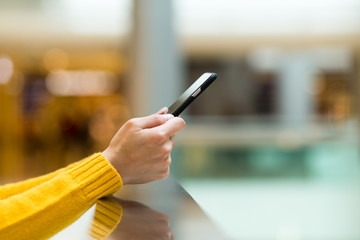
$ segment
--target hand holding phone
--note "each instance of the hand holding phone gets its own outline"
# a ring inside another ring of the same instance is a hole
[[[208,72],[203,74],[182,94],[169,108],[168,113],[173,114],[171,115],[178,116],[203,92],[217,77],[216,73],[208,73]]]

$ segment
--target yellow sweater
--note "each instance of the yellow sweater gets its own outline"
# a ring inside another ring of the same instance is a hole
[[[45,239],[50,237],[77,219],[94,204],[96,200],[104,196],[109,195],[120,189],[122,185],[122,181],[119,174],[105,158],[102,154],[98,153],[89,157],[49,174],[14,184],[8,184],[0,188],[0,239]]]

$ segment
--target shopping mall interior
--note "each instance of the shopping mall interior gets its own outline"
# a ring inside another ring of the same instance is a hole
[[[287,1],[283,0],[206,0],[157,0],[153,1],[139,0],[2,0],[0,6],[0,183],[4,184],[48,173],[106,148],[113,135],[128,119],[153,113],[165,106],[170,106],[183,91],[204,72],[216,72],[219,78],[181,115],[188,124],[176,137],[172,157],[171,173],[229,239],[274,239],[278,240],[323,239],[360,239],[360,159],[359,155],[360,65],[360,0]]]

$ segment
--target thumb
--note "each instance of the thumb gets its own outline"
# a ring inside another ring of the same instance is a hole
[[[163,124],[169,120],[170,119],[175,117],[171,114],[154,114],[144,117],[138,119],[138,126],[144,129],[147,128],[152,128]]]
[[[168,108],[166,107],[164,107],[160,109],[157,113],[158,114],[164,114],[168,113]]]

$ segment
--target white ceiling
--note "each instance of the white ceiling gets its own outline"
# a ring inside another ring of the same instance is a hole
[[[174,0],[176,30],[182,35],[187,36],[210,35],[248,35],[252,36],[261,35],[307,35],[356,34],[360,32],[360,0],[319,0],[315,1],[309,0],[217,0]],[[19,0],[7,0],[0,3],[0,35],[21,32],[25,34],[39,34],[60,33],[86,35],[122,35],[127,33],[131,25],[131,12],[132,0],[51,0],[35,1],[23,0],[21,5]]]
[[[175,4],[179,29],[182,33],[190,35],[205,34],[248,35],[298,35],[347,34],[360,33],[360,1],[358,0],[295,0],[202,0],[176,0]]]

